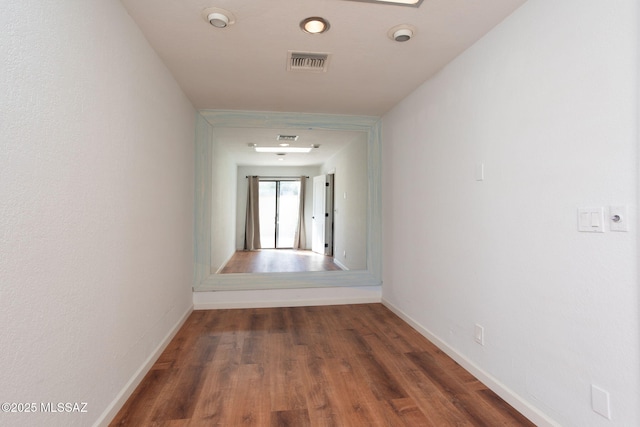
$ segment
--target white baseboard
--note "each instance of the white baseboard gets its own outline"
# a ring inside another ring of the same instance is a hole
[[[347,271],[350,269],[334,257],[333,260],[334,264],[335,264],[341,268],[342,270]]]
[[[135,373],[116,397],[94,424],[93,427],[107,427],[123,406],[132,394],[164,350],[177,333],[193,310],[193,305],[187,310],[143,364]]]
[[[475,364],[446,343],[390,302],[382,298],[382,304],[384,305],[406,322],[464,368],[472,374],[499,396],[532,422],[539,427],[560,427],[560,425],[518,395],[495,378],[480,368]]]
[[[236,250],[230,254],[228,258],[224,261],[216,271],[215,274],[220,274],[221,270],[226,266],[233,257],[234,256],[236,252],[240,251],[241,250]]]
[[[194,310],[241,308],[295,307],[302,306],[334,305],[376,303],[381,303],[381,286],[365,286],[363,287],[343,287],[321,288],[287,289],[233,291],[193,292]]]

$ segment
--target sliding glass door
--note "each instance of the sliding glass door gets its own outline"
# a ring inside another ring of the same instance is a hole
[[[299,180],[261,180],[259,184],[260,239],[262,248],[293,248],[294,237],[298,219],[300,182]]]

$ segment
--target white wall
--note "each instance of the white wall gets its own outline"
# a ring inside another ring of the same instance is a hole
[[[99,419],[163,340],[190,309],[193,260],[193,150],[195,110],[119,2],[110,0],[46,2],[27,0],[0,5],[0,50],[3,56],[0,77],[0,261],[0,379],[2,402],[87,402],[87,414],[1,414],[2,425],[89,426]]]
[[[322,173],[334,173],[334,256],[340,265],[350,270],[363,270],[367,268],[366,262],[367,258],[367,208],[368,186],[367,161],[367,135],[362,133],[357,140],[351,142],[330,159],[322,165]]]
[[[212,184],[211,188],[212,198],[212,217],[211,226],[213,231],[211,235],[211,273],[213,274],[226,263],[235,252],[236,220],[237,181],[238,175],[236,163],[228,152],[220,147],[218,143],[212,143],[213,152],[212,159]],[[211,129],[214,139],[215,137],[215,129]]]
[[[638,265],[636,218],[638,182],[638,1],[530,0],[499,26],[389,112],[383,119],[384,141],[384,301],[435,338],[452,353],[495,380],[503,392],[508,391],[564,426],[640,426],[640,383]],[[577,233],[577,207],[624,205],[630,207],[631,232]],[[611,422],[591,410],[591,384],[609,391],[611,400]],[[485,327],[486,343],[483,347],[473,341],[475,323]],[[474,172],[477,163],[486,165],[485,181],[475,181]]]
[[[313,176],[319,175],[320,166],[303,166],[297,167],[291,166],[287,167],[259,166],[237,166],[237,181],[236,224],[236,249],[241,251],[244,247],[246,211],[248,184],[246,176],[271,176],[290,177],[309,176],[305,190],[305,226],[307,249],[311,248],[313,189]]]

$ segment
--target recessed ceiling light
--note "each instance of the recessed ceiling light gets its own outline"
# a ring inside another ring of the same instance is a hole
[[[355,1],[383,4],[396,5],[402,6],[419,7],[423,0],[352,0]]]
[[[221,13],[213,13],[209,14],[207,19],[208,19],[211,25],[218,28],[222,28],[226,27],[229,23],[229,18],[225,15]]]
[[[303,20],[300,24],[300,28],[304,31],[310,34],[320,34],[326,32],[330,27],[329,22],[325,19],[321,17],[310,17]]]
[[[203,10],[201,14],[209,24],[217,28],[225,28],[231,24],[235,23],[235,18],[232,13],[223,9],[217,8],[208,8]]]
[[[402,24],[393,27],[389,30],[387,34],[390,39],[399,42],[405,42],[411,39],[415,36],[416,32],[416,28],[408,24]]]
[[[418,7],[422,2],[422,0],[371,0],[375,3],[388,3],[402,5]]]
[[[402,42],[410,40],[413,35],[412,31],[409,29],[400,29],[396,31],[395,31],[393,35],[394,40],[398,42]]]
[[[280,143],[279,146],[283,147],[287,147],[291,145],[288,143]]]
[[[254,147],[256,152],[267,153],[309,153],[312,149],[312,147],[282,147],[279,146],[275,147]]]

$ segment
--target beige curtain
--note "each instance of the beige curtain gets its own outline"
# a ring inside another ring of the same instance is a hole
[[[250,176],[248,179],[248,187],[246,213],[244,250],[251,251],[261,249],[260,238],[259,209],[259,176]]]
[[[306,176],[300,176],[299,206],[298,221],[294,238],[294,243],[293,245],[294,249],[306,249],[306,242],[305,223],[304,218],[305,214],[304,210],[305,202]]]

